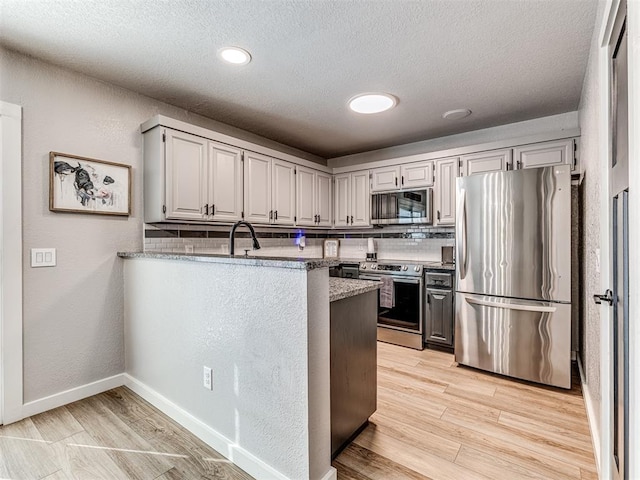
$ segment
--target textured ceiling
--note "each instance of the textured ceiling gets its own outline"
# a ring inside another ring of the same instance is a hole
[[[160,0],[0,0],[0,43],[13,50],[23,52],[326,158],[354,153],[575,110],[578,106],[595,18],[596,0],[379,0],[231,0]],[[383,91],[394,94],[400,101],[394,110],[373,116],[350,113],[345,102],[358,92]],[[215,54],[218,48],[231,44],[250,50],[254,61],[240,68],[220,63]],[[473,115],[457,122],[440,118],[444,111],[457,108],[471,108]]]

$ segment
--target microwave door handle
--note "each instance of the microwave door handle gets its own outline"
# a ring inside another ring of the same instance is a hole
[[[456,230],[458,232],[456,244],[460,279],[464,279],[466,277],[467,247],[466,202],[466,189],[460,189],[459,193],[457,209]]]

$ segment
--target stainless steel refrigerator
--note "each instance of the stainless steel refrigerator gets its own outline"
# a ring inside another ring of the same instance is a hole
[[[558,166],[481,174],[457,178],[456,243],[456,281],[455,358],[458,363],[522,379],[565,388],[571,388],[571,213],[570,166]]]

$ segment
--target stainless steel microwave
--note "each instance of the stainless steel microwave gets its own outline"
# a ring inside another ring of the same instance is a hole
[[[432,224],[433,218],[432,214],[433,210],[432,203],[433,193],[431,188],[424,189],[381,193],[371,195],[371,220],[372,224]]]

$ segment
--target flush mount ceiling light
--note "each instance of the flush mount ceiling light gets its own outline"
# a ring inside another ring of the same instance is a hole
[[[224,61],[231,64],[238,65],[244,65],[248,64],[251,60],[251,56],[249,52],[241,48],[237,47],[224,47],[218,50],[218,56]]]
[[[458,120],[464,118],[468,116],[472,113],[471,110],[467,109],[454,109],[456,110],[452,110],[445,112],[442,116],[442,118],[450,120]]]
[[[391,109],[397,104],[397,100],[394,96],[384,93],[367,93],[361,94],[355,96],[349,100],[349,108],[355,112],[365,114],[370,114],[382,112]]]

